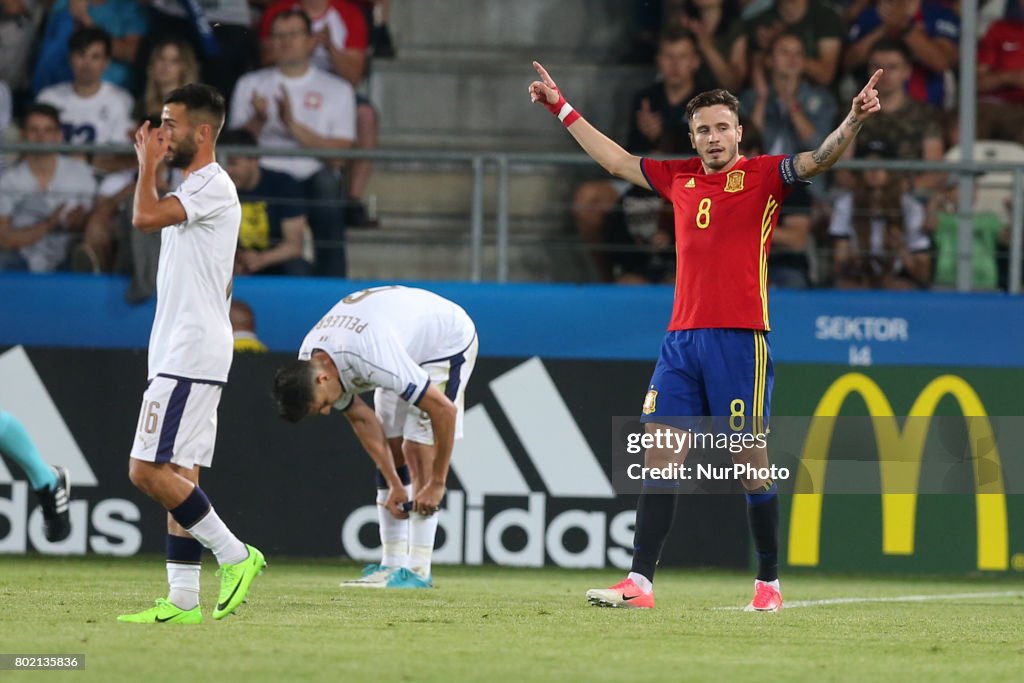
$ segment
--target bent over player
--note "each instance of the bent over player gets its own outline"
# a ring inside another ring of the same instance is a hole
[[[648,432],[667,429],[681,417],[711,416],[721,418],[733,429],[764,434],[770,411],[773,368],[768,336],[767,261],[779,206],[795,185],[827,170],[838,160],[868,118],[881,109],[875,85],[882,72],[877,70],[853,101],[849,114],[815,151],[789,155],[765,155],[747,159],[737,153],[743,130],[738,120],[739,103],[733,95],[721,89],[700,93],[688,103],[689,138],[699,158],[661,161],[631,155],[583,119],[566,101],[544,67],[533,62],[540,79],[529,84],[530,101],[539,102],[559,118],[583,149],[607,171],[673,202],[677,258],[675,300],[670,324],[643,405],[642,418]],[[589,590],[588,601],[599,606],[652,608],[654,572],[676,511],[675,488],[645,484],[637,506],[632,567],[626,579],[610,588]],[[745,479],[749,520],[759,564],[750,611],[776,611],[783,605],[778,580],[778,503],[775,483],[756,474]],[[645,467],[681,464],[687,453],[652,448],[645,451]],[[733,456],[735,461],[761,471],[768,466],[767,448],[753,447]]]
[[[251,583],[266,564],[261,551],[240,541],[223,522],[198,484],[199,467],[210,467],[216,438],[217,409],[233,356],[233,337],[229,318],[235,249],[242,211],[233,182],[215,160],[215,142],[224,120],[224,100],[217,91],[206,85],[190,84],[171,92],[164,102],[161,127],[150,131],[148,121],[136,133],[135,148],[140,166],[133,206],[133,226],[145,232],[162,231],[157,280],[157,304],[148,350],[148,386],[145,392],[130,460],[129,476],[134,485],[168,510],[167,563],[169,597],[157,599],[154,607],[139,613],[119,616],[119,621],[146,623],[201,623],[199,595],[201,548],[211,549],[220,566],[220,595],[211,616],[218,620],[232,613],[245,598]],[[160,199],[156,187],[156,168],[164,160],[185,172],[179,188]]]
[[[427,588],[432,587],[431,561],[438,521],[435,515],[444,495],[454,441],[462,436],[465,390],[477,358],[478,344],[474,322],[460,306],[430,291],[399,286],[383,286],[357,291],[343,298],[309,331],[301,345],[298,358],[276,371],[274,391],[281,417],[295,423],[307,414],[329,415],[332,408],[342,411],[377,468],[377,501],[383,556],[380,564],[367,567],[362,578],[343,583],[342,587],[393,588]],[[374,389],[374,408],[370,408],[357,394]],[[412,513],[406,514],[407,502],[412,496]]]

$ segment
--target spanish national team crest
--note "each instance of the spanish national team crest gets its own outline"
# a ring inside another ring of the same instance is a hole
[[[724,190],[726,192],[738,192],[744,190],[744,178],[745,172],[741,170],[728,171],[726,183]]]
[[[651,389],[646,395],[642,409],[643,414],[648,415],[656,411],[656,402],[658,391]]]

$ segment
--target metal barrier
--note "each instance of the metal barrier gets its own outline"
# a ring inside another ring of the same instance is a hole
[[[597,168],[596,163],[584,154],[432,150],[372,150],[354,149],[336,150],[234,147],[225,146],[217,149],[220,156],[313,157],[328,160],[368,159],[373,161],[414,162],[467,165],[472,176],[471,207],[468,230],[470,248],[469,279],[474,282],[484,281],[483,256],[485,229],[485,180],[493,171],[497,182],[495,229],[496,265],[495,280],[504,283],[509,280],[509,177],[516,166],[549,165]],[[917,172],[939,172],[958,175],[969,182],[977,175],[990,172],[1009,173],[1012,177],[1012,191],[1009,292],[1016,294],[1022,291],[1022,262],[1024,246],[1024,168],[1020,164],[1003,162],[976,162],[967,160],[935,162],[903,160],[851,160],[838,163],[833,169],[864,170],[882,168],[892,171]],[[134,154],[133,148],[127,145],[34,144],[22,142],[0,141],[0,153],[49,152],[84,154]],[[958,250],[958,291],[970,291],[971,254],[970,244],[972,208],[969,195],[961,192],[958,208],[960,219],[960,244],[969,246]]]

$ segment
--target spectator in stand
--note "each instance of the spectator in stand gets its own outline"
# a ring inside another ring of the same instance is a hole
[[[31,83],[32,67],[29,62],[34,53],[35,41],[39,29],[45,17],[46,9],[42,0],[0,0],[0,82],[6,82],[12,92],[13,101],[18,105],[31,101]],[[15,111],[20,112],[22,107],[16,106]]]
[[[304,254],[307,235],[310,231],[306,215],[305,197],[298,183],[289,175],[261,167],[259,157],[233,154],[228,157],[227,170],[236,186],[242,209],[242,219],[236,256],[235,274],[254,274],[309,275],[312,269],[312,253]],[[247,129],[234,129],[223,132],[219,139],[220,146],[256,147],[256,138]]]
[[[820,86],[832,87],[837,75],[843,38],[843,27],[841,19],[831,6],[818,0],[778,0],[773,6],[746,22],[745,35],[739,39],[736,59],[751,68],[761,63],[777,36],[786,30],[802,38],[806,55],[805,76],[813,83]],[[747,75],[744,71],[744,81]]]
[[[276,16],[287,10],[301,10],[309,17],[317,43],[310,62],[316,67],[345,79],[356,89],[361,85],[367,69],[367,25],[360,7],[351,0],[279,0],[271,5],[263,16],[260,35],[264,47],[265,63],[269,60],[271,49],[269,38],[271,26]],[[348,202],[346,206],[346,225],[350,227],[370,224],[363,197],[372,169],[372,161],[364,159],[352,161],[348,166]],[[365,97],[357,93],[357,112],[356,147],[362,149],[376,149],[378,142],[378,116],[371,102]]]
[[[256,336],[255,316],[249,304],[237,298],[233,298],[229,312],[229,316],[233,332],[234,342],[234,352],[239,353],[267,353],[269,348]]]
[[[803,42],[799,35],[787,30],[777,35],[767,52],[763,67],[755,66],[752,72],[752,86],[741,94],[741,116],[760,131],[765,153],[774,155],[786,153],[794,149],[816,149],[832,130],[837,110],[837,104],[829,91],[808,81],[805,77],[806,56]]]
[[[308,15],[300,11],[289,10],[278,14],[271,27],[276,66],[247,74],[239,81],[231,105],[228,127],[248,129],[263,147],[319,149],[345,149],[351,147],[355,138],[355,93],[348,82],[313,66],[309,61],[317,44]],[[341,189],[341,180],[332,167],[313,157],[266,157],[262,167],[286,173],[299,182],[309,203],[309,221],[317,242],[315,261],[319,275],[345,277],[344,216],[338,199]]]
[[[141,111],[136,111],[136,118],[161,117],[164,99],[173,90],[186,84],[199,82],[199,69],[195,54],[188,42],[179,37],[169,36],[158,41],[150,52],[146,72],[146,79],[142,97],[139,102]]]
[[[202,0],[198,2],[182,0],[149,0],[150,31],[139,52],[140,73],[149,60],[149,54],[157,43],[170,36],[184,37],[199,60],[204,81],[217,89],[229,102],[237,82],[242,75],[260,67],[258,37],[252,27],[252,12],[247,0]]]
[[[100,29],[110,36],[107,67],[102,75],[103,80],[127,90],[134,90],[134,67],[140,41],[147,31],[145,12],[135,0],[57,0],[50,13],[36,63],[32,89],[37,93],[50,86],[70,80],[73,68],[69,61],[70,41],[75,33],[82,29]]]
[[[61,268],[66,261],[73,234],[82,230],[96,190],[96,182],[86,162],[54,153],[25,153],[23,161],[0,176],[0,270],[28,270],[34,272],[52,272]],[[58,112],[50,105],[36,104],[29,107],[22,129],[22,137],[26,142],[51,143],[61,142],[61,126]]]
[[[930,285],[932,264],[929,239],[924,230],[925,208],[905,189],[907,185],[899,175],[879,168],[856,173],[855,190],[836,199],[829,231],[833,238],[833,267],[836,286],[841,288],[924,289]],[[858,158],[896,159],[898,152],[883,139],[858,138]]]
[[[912,70],[908,87],[910,96],[916,100],[930,103],[941,109],[953,107],[955,92],[951,86],[953,77],[952,69],[956,68],[959,51],[958,44],[960,37],[959,17],[954,11],[932,0],[876,0],[874,5],[863,10],[849,29],[844,64],[847,69],[862,69],[866,66],[873,47],[880,40],[886,39],[898,41],[905,45],[911,57]]]
[[[872,73],[879,68],[884,71],[875,86],[886,105],[883,110],[865,122],[860,134],[867,139],[883,140],[888,148],[896,149],[897,158],[930,161],[942,161],[946,150],[943,132],[943,113],[930,103],[913,99],[908,90],[913,68],[909,51],[903,42],[880,38],[873,46],[867,62]],[[945,177],[943,173],[918,173],[912,177],[912,186],[916,192],[923,193],[944,187]],[[853,156],[848,148],[846,159]],[[848,171],[836,171],[845,175]]]
[[[761,149],[758,153],[783,154],[795,149],[816,149],[833,128],[838,105],[827,88],[811,84],[804,76],[804,42],[796,34],[786,31],[776,37],[769,50],[763,67],[755,66],[752,73],[753,86],[741,95],[741,115],[752,129],[759,131]],[[824,197],[826,186],[823,181],[809,186],[799,185],[782,206],[779,221],[774,232],[768,267],[770,283],[775,286],[789,288],[807,288],[811,285],[808,253],[811,229],[811,211],[813,199]]]
[[[631,110],[633,114],[626,146],[632,153],[641,154],[672,150],[689,150],[688,129],[686,107],[690,99],[700,91],[695,80],[701,62],[695,37],[688,31],[677,27],[667,27],[660,37],[656,62],[660,78],[653,84],[635,93]],[[615,273],[607,251],[603,247],[607,242],[607,215],[615,209],[631,186],[615,181],[600,180],[583,183],[575,194],[573,206],[577,230],[586,244],[595,246],[591,254],[599,279],[606,282],[613,281]]]
[[[695,36],[702,63],[696,78],[702,89],[718,87],[737,92],[742,86],[747,69],[737,44],[738,39],[743,35],[744,26],[739,16],[739,0],[684,0],[679,9],[670,19],[669,25],[677,24],[688,30]]]
[[[48,87],[38,95],[37,102],[53,105],[61,115],[64,138],[67,142],[87,144],[128,144],[133,129],[132,120],[133,99],[131,95],[121,87],[100,79],[109,62],[111,39],[102,29],[91,27],[77,29],[69,42],[73,80]],[[130,156],[95,155],[92,166],[100,174],[129,167],[135,162]]]
[[[1009,140],[1024,144],[1024,2],[1020,0],[1009,0],[1004,18],[992,23],[979,43],[977,84],[979,96],[979,105],[977,111],[977,134],[979,138]]]

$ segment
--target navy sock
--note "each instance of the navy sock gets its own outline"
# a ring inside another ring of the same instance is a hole
[[[186,529],[190,529],[204,517],[212,508],[211,504],[204,492],[196,485],[189,496],[179,505],[173,509],[169,511],[172,516],[179,525]]]
[[[758,560],[757,580],[769,582],[778,579],[778,543],[779,505],[776,484],[770,481],[762,492],[746,494],[748,518]]]
[[[661,554],[663,546],[671,528],[676,513],[678,482],[673,486],[667,483],[657,487],[646,484],[638,500],[634,537],[634,550],[631,571],[640,574],[653,582],[656,566]]]
[[[185,537],[168,534],[166,538],[166,561],[181,564],[200,564],[203,547],[198,541],[191,537]]]

